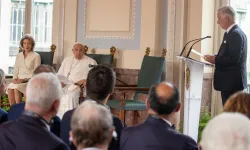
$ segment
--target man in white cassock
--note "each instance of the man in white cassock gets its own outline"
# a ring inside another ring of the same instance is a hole
[[[74,55],[75,56],[71,56],[64,59],[60,68],[58,72],[58,75],[62,75],[64,76],[70,81],[75,84],[64,84],[62,81],[63,91],[64,93],[61,99],[61,102],[57,116],[58,115],[61,119],[63,115],[66,111],[67,111],[77,107],[79,105],[79,101],[80,91],[81,91],[80,87],[82,87],[85,85],[87,76],[90,69],[89,65],[97,65],[96,61],[88,56],[84,55],[84,46],[80,43],[75,43],[72,50]]]

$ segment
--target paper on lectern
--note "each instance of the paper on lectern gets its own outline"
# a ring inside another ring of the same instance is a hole
[[[193,49],[191,51],[196,54],[204,58],[205,56],[202,54]]]

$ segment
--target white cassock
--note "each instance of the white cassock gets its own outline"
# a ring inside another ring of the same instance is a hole
[[[75,58],[76,57],[72,56],[65,58],[58,72],[59,75],[62,75],[68,78],[68,80],[73,81],[71,82],[76,83],[79,81],[83,79],[86,79],[89,71],[91,69],[89,66],[89,64],[93,65],[97,65],[96,61],[93,59],[89,57],[84,55],[82,59],[80,60],[75,59]],[[78,86],[71,84],[70,85],[66,85],[63,89],[63,95],[61,99],[60,104],[59,110],[57,115],[61,118],[62,118],[65,112],[72,109],[77,107],[79,105],[79,101],[80,89]]]

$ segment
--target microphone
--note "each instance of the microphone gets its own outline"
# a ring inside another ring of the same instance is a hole
[[[89,64],[89,68],[93,68],[94,67],[98,65],[95,65]]]
[[[105,66],[110,68],[113,69],[113,65],[111,64],[99,64],[95,65],[89,64],[89,68],[91,68],[95,67],[99,65]]]
[[[211,36],[207,36],[205,37],[204,37],[198,40],[192,44],[190,48],[186,57],[189,57],[191,51],[193,46],[197,43],[201,41],[202,40],[209,38],[211,38]]]
[[[199,40],[206,38],[211,38],[211,36],[206,36],[206,37],[195,39],[190,41],[186,43],[182,50],[180,54],[180,57],[182,55],[187,45],[191,42]]]

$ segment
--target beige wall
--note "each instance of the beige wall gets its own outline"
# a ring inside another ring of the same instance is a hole
[[[72,55],[72,47],[73,45],[76,41],[76,36],[77,18],[77,0],[65,0],[65,7],[64,30],[64,49],[64,58],[68,56]]]
[[[124,68],[139,69],[145,52],[146,47],[150,47],[151,51],[150,55],[161,54],[161,49],[159,45],[159,38],[160,34],[162,34],[159,30],[160,23],[161,19],[160,11],[161,1],[163,0],[141,0],[141,16],[140,49],[136,50],[119,50],[119,46],[115,55],[116,63],[116,68]],[[64,58],[71,55],[72,46],[76,40],[77,35],[76,31],[77,27],[77,0],[66,0],[65,9],[65,15],[64,38]],[[96,49],[96,53],[100,53],[104,54],[109,53],[109,49]],[[94,16],[96,15],[91,15]]]

